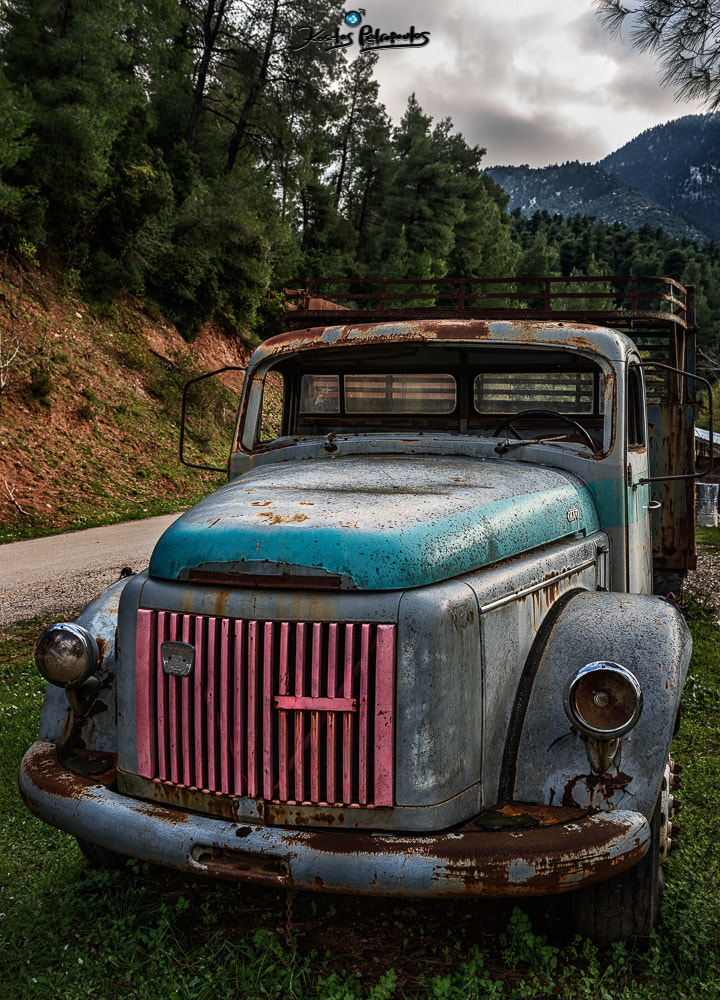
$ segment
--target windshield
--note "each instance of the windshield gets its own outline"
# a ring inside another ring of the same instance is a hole
[[[253,444],[265,447],[282,438],[382,432],[433,432],[573,443],[596,453],[604,449],[606,437],[606,373],[598,361],[581,353],[562,349],[480,348],[464,349],[424,344],[409,351],[362,351],[299,355],[283,361],[263,376],[259,426]]]

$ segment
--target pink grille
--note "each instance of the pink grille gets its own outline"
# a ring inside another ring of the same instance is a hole
[[[356,806],[391,806],[395,637],[395,625],[266,622],[227,619],[142,610],[138,612],[136,682],[138,769],[140,776],[208,792],[262,798],[287,803]],[[187,677],[165,672],[161,644],[171,641],[194,647],[194,662]]]

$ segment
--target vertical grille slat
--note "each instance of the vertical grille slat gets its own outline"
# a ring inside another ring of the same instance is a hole
[[[236,795],[246,794],[244,782],[245,770],[245,753],[246,747],[245,730],[247,694],[245,686],[247,680],[241,667],[246,658],[247,642],[247,629],[245,621],[236,621],[234,630],[232,647],[233,657],[233,669],[228,668],[228,683],[233,685],[226,694],[228,702],[232,701],[234,709],[233,715],[232,744],[227,749],[232,752],[233,770],[233,788]],[[230,656],[231,643],[228,637],[227,649]],[[228,635],[231,625],[228,621]]]
[[[320,711],[310,710],[310,798],[312,802],[318,802],[322,800],[320,789],[320,766],[319,741]],[[311,697],[317,699],[320,694],[320,666],[322,654],[322,625],[316,622],[312,627],[311,682]]]
[[[156,704],[156,678],[152,668],[155,659],[154,650],[156,639],[156,619],[152,612],[139,610],[137,622],[137,667],[136,690],[136,710],[138,750],[138,765],[141,773],[158,773],[156,734],[157,717]]]
[[[220,697],[217,704],[207,706],[213,710],[202,712],[202,702],[197,706],[200,717],[205,719],[207,724],[206,741],[213,746],[213,781],[208,780],[208,788],[219,787],[221,791],[227,793],[231,790],[230,777],[230,747],[232,736],[231,712],[233,707],[232,701],[225,697]],[[205,675],[213,677],[213,691],[226,692],[231,690],[230,661],[230,623],[225,619],[218,630],[216,620],[211,619],[209,624],[213,626],[212,631],[212,642],[208,641],[207,656],[203,663]],[[196,695],[202,700],[202,690]]]
[[[263,778],[263,797],[268,800],[273,798],[273,719],[274,706],[273,701],[273,672],[275,631],[273,622],[266,622],[264,629],[263,679],[262,718]]]
[[[195,619],[195,644],[196,650],[195,667],[191,680],[193,691],[194,736],[194,781],[195,787],[202,789],[206,788],[204,769],[205,756],[204,751],[207,735],[207,729],[203,712],[203,699],[202,695],[208,656],[207,642],[208,638],[207,619]]]
[[[376,661],[375,682],[376,686],[374,762],[375,772],[375,804],[380,807],[392,807],[392,776],[393,768],[392,745],[393,721],[393,690],[395,639],[395,630],[393,626],[380,625],[377,629],[376,638]]]
[[[206,768],[208,789],[217,787],[218,779],[218,762],[216,750],[216,735],[217,724],[215,713],[215,700],[217,683],[216,679],[218,662],[217,657],[217,650],[219,641],[221,650],[220,661],[222,665],[223,649],[224,643],[218,633],[221,623],[211,618],[208,622],[208,660],[206,664],[205,690],[206,694],[205,707],[206,730],[207,734],[206,749]]]
[[[247,794],[251,797],[258,796],[257,773],[257,748],[259,735],[258,718],[258,672],[259,650],[258,622],[251,620],[248,631],[247,680],[247,728],[246,732],[247,746],[247,768],[246,772]]]
[[[359,745],[359,756],[361,761],[368,761],[368,672],[367,667],[369,660],[369,639],[370,625],[361,625],[361,648],[359,665],[360,671],[359,735],[358,739]],[[359,773],[359,800],[362,805],[366,804],[368,800],[368,767],[361,767]]]
[[[330,711],[327,716],[327,792],[328,802],[334,802],[336,798],[336,728],[338,713]],[[337,693],[338,638],[338,626],[333,622],[328,628],[328,662],[327,685],[326,693],[329,698],[335,698]]]
[[[290,761],[288,743],[288,713],[280,710],[278,728],[279,732],[278,761],[279,793],[279,801],[287,801],[289,797],[290,777]],[[286,697],[289,693],[289,657],[290,627],[287,622],[282,622],[280,630],[279,683],[278,694]]]
[[[302,801],[303,797],[304,773],[304,753],[303,714],[299,708],[293,714],[295,733],[295,746],[293,762],[295,776],[294,801]],[[305,650],[306,646],[306,627],[304,623],[299,623],[296,628],[295,686],[295,694],[297,698],[301,698],[303,694]]]
[[[361,623],[281,622],[221,618],[141,610],[137,620],[136,702],[139,775],[150,779],[215,794],[227,794],[301,805],[391,807],[393,800],[393,710],[396,626]],[[187,673],[163,662],[162,643],[171,641],[190,645]]]
[[[351,713],[343,713],[342,761],[343,787],[343,801],[348,801],[352,799],[352,736],[353,722]],[[353,662],[354,625],[345,625],[344,685],[343,691],[345,698],[350,697],[352,692]]]
[[[182,750],[182,783],[191,786],[195,784],[194,763],[194,713],[192,699],[192,682],[190,676],[181,678],[181,698],[180,731],[178,735],[178,740]],[[190,629],[191,621],[189,616],[183,616],[182,623],[182,641],[188,644],[195,641],[194,627],[192,635]]]
[[[181,683],[172,683],[170,678],[167,678],[168,707],[167,718],[167,730],[169,749],[169,777],[171,782],[176,784],[180,783],[180,771],[179,760],[182,744],[182,728],[179,718],[181,694]],[[178,615],[172,613],[169,617],[168,638],[173,641],[178,641]]]
[[[167,748],[168,743],[167,734],[167,717],[168,713],[167,700],[167,677],[161,669],[156,671],[156,700],[157,738],[156,742],[157,756],[157,773],[160,778],[167,779],[169,770]],[[162,663],[160,648],[165,636],[167,614],[159,613],[155,635],[155,648],[154,663]]]

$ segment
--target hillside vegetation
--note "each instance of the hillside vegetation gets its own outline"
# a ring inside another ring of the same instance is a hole
[[[0,371],[6,381],[0,397],[0,541],[181,510],[220,483],[224,476],[185,467],[177,460],[182,387],[193,374],[227,364],[244,365],[249,348],[236,333],[229,336],[208,323],[192,345],[186,344],[172,325],[128,295],[107,308],[90,305],[35,266],[6,256],[0,263],[0,328],[8,356],[11,336],[18,347],[17,356]],[[188,446],[190,460],[212,465],[226,464],[242,373],[231,388],[212,378],[192,401]]]

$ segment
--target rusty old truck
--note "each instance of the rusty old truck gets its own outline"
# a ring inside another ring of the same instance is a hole
[[[247,368],[225,485],[183,514],[159,539],[146,570],[109,586],[76,620],[46,628],[36,646],[37,667],[48,681],[38,736],[21,765],[21,792],[31,812],[76,837],[92,864],[112,866],[130,856],[191,873],[295,889],[426,897],[513,897],[570,892],[577,929],[601,943],[649,933],[657,917],[662,865],[674,842],[677,768],[669,756],[692,644],[674,594],[694,561],[693,428],[696,398],[694,294],[670,279],[626,278],[513,280],[310,283],[290,295],[289,329],[258,347]]]

